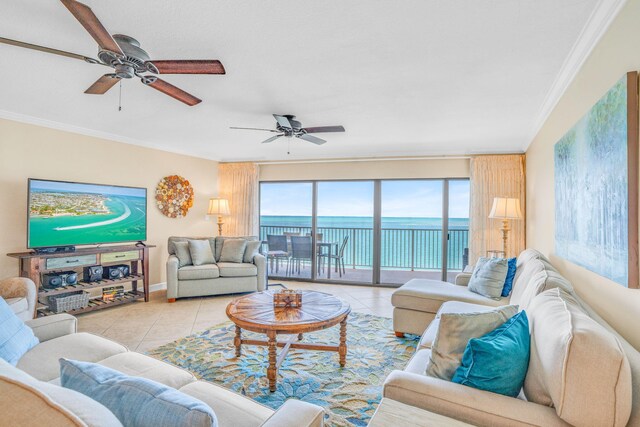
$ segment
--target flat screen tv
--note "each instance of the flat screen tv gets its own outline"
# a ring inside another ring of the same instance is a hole
[[[28,179],[28,222],[27,244],[28,248],[39,248],[126,242],[147,240],[147,222],[146,207],[147,199],[146,188],[128,187],[34,179]]]

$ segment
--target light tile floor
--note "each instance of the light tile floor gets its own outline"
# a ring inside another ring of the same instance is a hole
[[[132,350],[143,352],[218,324],[228,320],[225,311],[227,304],[238,295],[180,299],[170,304],[166,302],[166,291],[159,291],[151,294],[149,303],[138,302],[108,309],[78,315],[80,332],[89,332],[106,337],[125,345]],[[287,281],[282,281],[289,289],[308,289],[330,293],[349,302],[353,311],[387,317],[392,317],[391,293],[396,289],[365,286],[355,286]]]

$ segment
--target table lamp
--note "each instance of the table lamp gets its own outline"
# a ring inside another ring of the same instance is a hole
[[[218,215],[218,220],[217,222],[219,234],[221,237],[222,233],[223,220],[222,222],[223,215],[224,216],[230,215],[230,212],[228,200],[220,198],[210,198],[209,205],[207,215]]]
[[[493,201],[493,205],[488,218],[495,219],[502,219],[503,246],[504,256],[508,256],[507,247],[508,249],[508,234],[510,230],[508,221],[515,219],[522,219],[523,217],[520,206],[520,201],[516,198],[511,198],[495,197]]]

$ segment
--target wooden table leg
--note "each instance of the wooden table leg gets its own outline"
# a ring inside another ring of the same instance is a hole
[[[303,333],[299,333],[298,335],[298,339],[300,342],[303,338]]]
[[[240,327],[236,325],[234,344],[236,349],[235,353],[236,357],[240,357],[241,355],[241,343],[242,345],[241,338],[241,329]]]
[[[343,368],[346,364],[347,347],[346,343],[347,321],[346,317],[340,322],[340,343],[338,349],[340,365]]]
[[[269,365],[267,369],[267,376],[269,383],[269,388],[270,392],[275,392],[276,390],[277,371],[276,362],[276,336],[277,336],[275,331],[267,331],[268,343],[268,347]]]

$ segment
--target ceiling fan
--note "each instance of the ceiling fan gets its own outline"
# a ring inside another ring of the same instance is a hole
[[[225,74],[225,68],[219,60],[152,60],[147,52],[140,47],[140,43],[135,39],[129,36],[119,34],[111,35],[88,6],[75,0],[60,0],[63,4],[95,40],[99,46],[98,59],[64,51],[10,39],[0,37],[0,43],[2,43],[82,60],[89,63],[102,65],[113,68],[115,72],[106,74],[101,77],[87,89],[84,93],[101,95],[105,93],[122,79],[130,79],[134,77],[139,77],[143,83],[190,106],[200,103],[200,99],[177,87],[159,78],[153,74]]]
[[[266,131],[279,134],[262,141],[262,143],[270,143],[281,137],[295,137],[319,145],[326,143],[327,141],[309,134],[335,132],[345,132],[345,128],[341,125],[337,126],[331,126],[311,127],[303,128],[301,122],[295,120],[296,116],[292,115],[281,115],[273,114],[273,116],[276,120],[276,129],[253,128],[241,127],[230,127],[231,129],[252,130]]]

